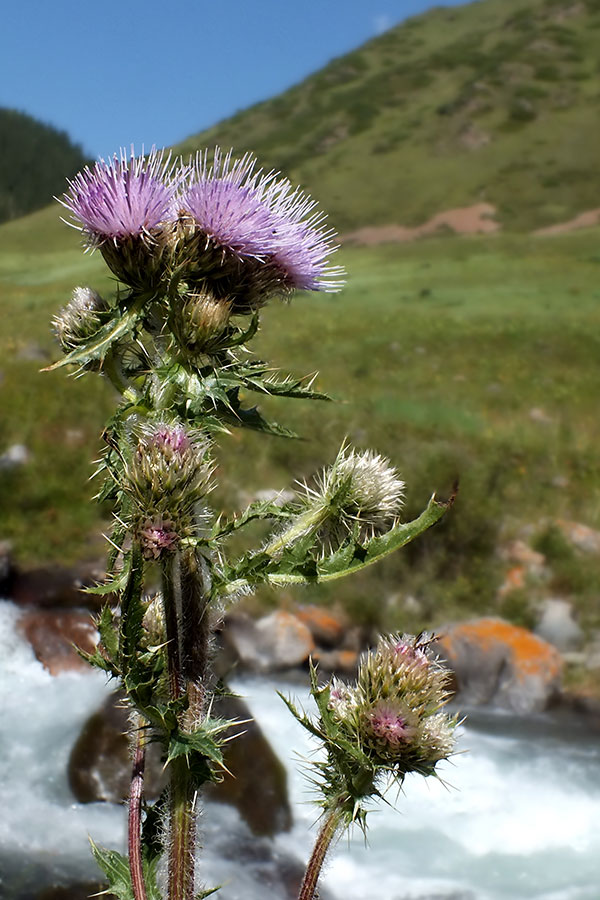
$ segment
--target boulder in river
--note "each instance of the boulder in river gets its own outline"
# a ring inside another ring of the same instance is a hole
[[[562,656],[557,649],[528,630],[498,618],[482,618],[447,626],[437,642],[437,651],[455,675],[456,688],[461,702],[474,705],[487,704],[508,709],[520,714],[544,711],[559,694],[563,664]]]
[[[237,613],[227,617],[223,626],[222,637],[225,648],[242,666],[258,671],[265,672],[290,668],[304,663],[316,647],[309,627],[296,616],[284,610],[276,611],[255,621],[245,614]]]
[[[31,609],[24,612],[19,621],[19,629],[30,643],[37,658],[53,676],[65,671],[88,668],[88,663],[81,658],[74,647],[78,647],[87,652],[93,652],[98,639],[98,634],[88,611],[63,610]]]

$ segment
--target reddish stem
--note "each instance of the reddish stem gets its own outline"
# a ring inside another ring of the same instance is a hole
[[[340,810],[335,808],[326,815],[316,840],[311,857],[307,866],[299,895],[298,900],[313,900],[321,870],[328,851],[342,821],[342,816]]]
[[[144,881],[142,860],[141,823],[145,759],[145,738],[139,715],[134,717],[134,725],[136,732],[129,801],[128,832],[128,840],[129,862],[133,893],[135,900],[148,900]]]

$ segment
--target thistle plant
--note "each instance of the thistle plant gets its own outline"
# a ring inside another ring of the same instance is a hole
[[[129,806],[128,857],[92,844],[93,853],[109,881],[109,891],[121,900],[190,900],[213,892],[200,890],[196,867],[196,819],[201,786],[225,777],[224,751],[232,723],[212,715],[215,683],[210,664],[211,633],[229,603],[260,584],[285,585],[329,582],[370,565],[417,537],[443,515],[448,504],[432,498],[422,515],[408,523],[400,521],[404,486],[391,463],[371,451],[359,452],[344,444],[336,460],[311,482],[300,485],[291,503],[256,502],[234,515],[216,514],[209,503],[215,472],[213,442],[234,428],[249,428],[271,436],[292,437],[290,430],[268,419],[244,397],[253,394],[326,401],[310,379],[278,374],[247,349],[258,329],[260,310],[270,300],[290,297],[295,290],[338,291],[343,271],[331,263],[334,236],[312,199],[274,172],[262,172],[249,154],[237,160],[216,150],[185,162],[156,151],[136,158],[133,150],[87,168],[74,178],[61,201],[89,250],[99,250],[118,283],[115,296],[107,301],[89,287],[79,287],[53,323],[64,357],[53,366],[106,377],[117,391],[118,403],[102,434],[105,446],[97,466],[98,500],[112,503],[114,515],[105,581],[90,590],[110,598],[97,619],[100,643],[87,660],[121,682],[131,710],[132,773]],[[299,717],[326,745],[327,761],[317,764],[323,789],[324,829],[318,841],[321,857],[342,825],[364,821],[363,799],[378,794],[385,775],[401,780],[408,770],[431,774],[437,761],[450,753],[452,728],[440,710],[445,699],[444,682],[421,644],[389,639],[362,664],[355,688],[333,682],[323,689],[312,683],[320,714],[318,723]],[[144,801],[144,751],[150,741],[161,745],[169,786],[154,805]],[[261,546],[237,556],[230,538],[260,519],[272,530]],[[312,896],[320,866],[312,859],[301,897]]]

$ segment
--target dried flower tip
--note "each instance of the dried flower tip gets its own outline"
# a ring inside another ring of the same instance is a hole
[[[356,695],[348,685],[334,677],[332,680],[330,688],[328,707],[333,713],[335,717],[339,720],[347,719],[356,706]]]
[[[166,629],[164,609],[164,602],[162,594],[158,593],[149,600],[142,622],[146,637],[146,644],[150,647],[156,647],[165,643],[166,639]]]
[[[179,536],[172,521],[161,516],[145,519],[140,529],[138,535],[144,558],[157,560],[165,553],[176,551],[179,541]]]
[[[100,295],[88,287],[76,287],[69,302],[53,319],[54,331],[64,351],[68,352],[80,346],[95,334],[102,324],[101,314],[108,310],[108,304]]]

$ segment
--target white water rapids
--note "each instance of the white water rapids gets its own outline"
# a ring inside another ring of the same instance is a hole
[[[473,716],[461,730],[459,748],[464,751],[440,771],[449,788],[434,779],[408,778],[395,810],[382,804],[370,815],[368,848],[359,833],[338,843],[322,878],[329,897],[344,900],[592,900],[600,898],[600,741],[581,734],[573,724],[552,724],[542,720],[527,730],[508,715]],[[35,659],[29,646],[14,631],[18,612],[10,603],[0,602],[0,892],[2,900],[34,900],[46,885],[93,880],[98,876],[88,851],[87,834],[103,845],[122,849],[125,830],[125,809],[111,804],[76,804],[69,790],[65,771],[69,753],[85,720],[103,702],[110,690],[101,673],[67,674],[52,678]],[[211,805],[202,824],[207,846],[201,867],[207,884],[224,884],[221,900],[283,900],[285,894],[272,875],[277,860],[306,859],[310,851],[316,813],[294,756],[308,757],[311,743],[275,694],[276,686],[306,703],[306,689],[252,678],[232,685],[246,698],[258,722],[287,767],[294,812],[293,831],[278,836],[273,845],[264,839],[253,844],[233,808]]]

